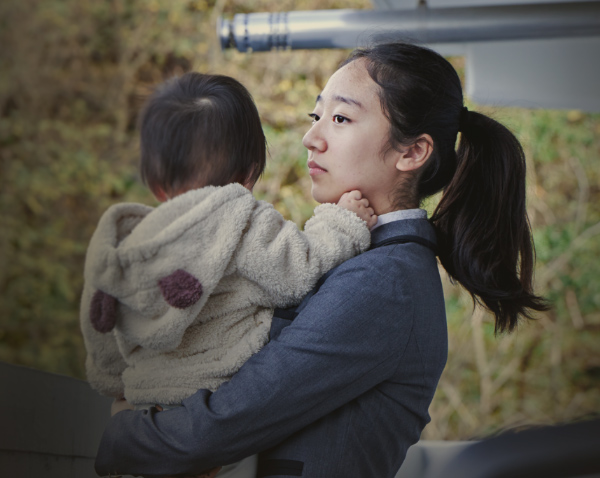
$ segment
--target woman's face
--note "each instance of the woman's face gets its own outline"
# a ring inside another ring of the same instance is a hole
[[[308,165],[312,183],[312,194],[315,200],[321,203],[336,203],[344,192],[357,189],[367,198],[377,214],[382,214],[393,210],[392,195],[398,182],[399,172],[396,166],[398,152],[392,149],[384,155],[388,141],[390,125],[382,110],[378,93],[378,87],[370,77],[364,65],[364,60],[355,60],[334,73],[317,99],[313,114],[313,125],[303,138],[303,144],[308,150]]]

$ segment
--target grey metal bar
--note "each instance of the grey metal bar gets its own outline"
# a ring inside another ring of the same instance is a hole
[[[218,29],[222,48],[236,48],[240,51],[267,51],[273,49],[288,49],[351,48],[370,43],[385,40],[401,40],[422,43],[444,43],[523,39],[593,36],[600,35],[600,2],[582,2],[430,9],[422,7],[411,10],[374,11],[370,10],[331,10],[241,14],[235,15],[232,21],[220,19]]]

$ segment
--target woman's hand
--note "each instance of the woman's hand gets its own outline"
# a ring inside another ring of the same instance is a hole
[[[124,410],[134,410],[134,407],[123,397],[119,397],[121,398],[116,398],[113,402],[111,406],[111,416],[113,416],[117,413]]]
[[[214,478],[221,469],[223,467],[216,467],[216,468],[203,472],[197,475],[178,475],[166,478]]]
[[[364,220],[369,228],[373,227],[377,222],[377,215],[375,215],[374,211],[369,205],[369,201],[363,197],[361,192],[357,190],[352,190],[354,191],[347,192],[342,195],[337,204],[342,207],[356,213],[360,218]]]

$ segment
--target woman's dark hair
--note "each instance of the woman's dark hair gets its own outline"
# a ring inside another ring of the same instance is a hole
[[[183,188],[211,185],[220,186],[235,182],[254,183],[263,172],[266,160],[266,142],[257,109],[249,92],[241,83],[227,76],[202,74],[193,72],[170,80],[159,86],[146,105],[140,117],[141,141],[141,174],[144,181],[154,192],[158,187],[167,193],[176,193]]]
[[[395,205],[401,208],[416,207],[426,198],[443,189],[443,195],[430,220],[436,230],[440,260],[452,280],[459,282],[471,295],[473,299],[495,314],[495,332],[512,331],[517,325],[519,316],[532,318],[531,312],[549,309],[547,302],[533,293],[534,250],[525,203],[525,157],[521,145],[512,133],[498,122],[482,114],[464,108],[460,79],[450,63],[434,51],[411,44],[388,43],[354,51],[345,63],[363,59],[370,76],[378,86],[382,108],[390,122],[390,148],[411,145],[421,134],[429,134],[433,140],[433,152],[423,167],[403,179]],[[461,133],[457,151],[455,147],[459,128]]]

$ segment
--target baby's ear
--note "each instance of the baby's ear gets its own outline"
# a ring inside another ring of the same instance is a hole
[[[90,320],[94,329],[102,333],[108,333],[115,327],[116,321],[116,316],[117,300],[113,297],[99,290],[97,290],[92,298],[90,306]]]
[[[155,197],[159,202],[164,202],[168,200],[169,198],[162,188],[161,188],[157,186],[151,188],[151,191]]]

